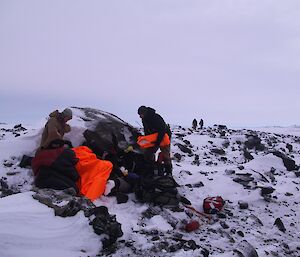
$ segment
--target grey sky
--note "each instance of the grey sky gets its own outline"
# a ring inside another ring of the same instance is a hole
[[[88,106],[111,112],[134,124],[139,120],[136,109],[141,105],[154,107],[169,123],[190,125],[193,118],[203,118],[206,124],[224,123],[230,126],[277,125],[300,124],[299,116],[300,106],[300,1],[296,0],[147,0],[109,0],[105,1],[51,0],[0,0],[0,121],[22,122],[40,120],[57,107],[76,106]]]

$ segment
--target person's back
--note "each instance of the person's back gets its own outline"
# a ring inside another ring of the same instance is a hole
[[[66,122],[72,118],[72,112],[70,109],[66,109],[61,113],[57,110],[49,114],[49,118],[45,126],[44,130],[42,134],[42,137],[40,145],[40,149],[44,149],[49,147],[50,143],[55,140],[63,140],[64,134],[70,132],[71,128],[70,127]]]

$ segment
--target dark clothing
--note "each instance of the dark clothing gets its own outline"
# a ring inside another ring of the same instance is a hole
[[[197,121],[195,118],[192,122],[192,126],[194,130],[197,128]]]
[[[145,135],[154,134],[154,133],[158,133],[157,141],[155,142],[155,146],[158,147],[162,140],[166,132],[168,135],[170,132],[170,131],[163,118],[158,114],[156,112],[153,108],[147,107],[147,110],[142,120]]]
[[[202,129],[204,124],[203,120],[202,118],[199,122],[200,129]]]
[[[79,175],[77,171],[75,166],[78,161],[76,157],[74,152],[70,149],[65,149],[64,147],[60,147],[60,148],[44,150],[39,151],[32,161],[32,167],[35,177],[35,185],[40,188],[51,188],[59,190],[65,189],[70,187],[74,188],[77,192],[79,191],[76,183],[79,178]]]
[[[153,108],[147,107],[143,117],[142,116],[142,121],[145,135],[154,134],[154,133],[158,133],[157,141],[155,143],[154,147],[149,148],[145,149],[145,153],[144,153],[146,161],[155,162],[155,154],[158,149],[160,149],[162,153],[164,161],[164,164],[169,166],[172,167],[170,153],[170,145],[162,147],[160,147],[160,144],[163,139],[163,138],[166,133],[170,136],[168,137],[171,138],[171,132],[170,128],[165,122],[163,118],[158,114],[156,112]]]

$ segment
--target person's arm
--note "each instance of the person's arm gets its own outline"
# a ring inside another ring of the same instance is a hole
[[[48,125],[48,138],[51,138],[51,142],[54,139],[63,139],[63,137],[59,131],[58,128],[57,124],[55,120],[49,120]]]
[[[69,133],[71,130],[71,128],[69,124],[65,124],[64,129],[64,133]]]

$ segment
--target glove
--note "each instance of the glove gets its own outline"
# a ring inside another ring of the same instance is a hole
[[[134,151],[133,150],[133,148],[130,144],[124,151],[126,153]]]

